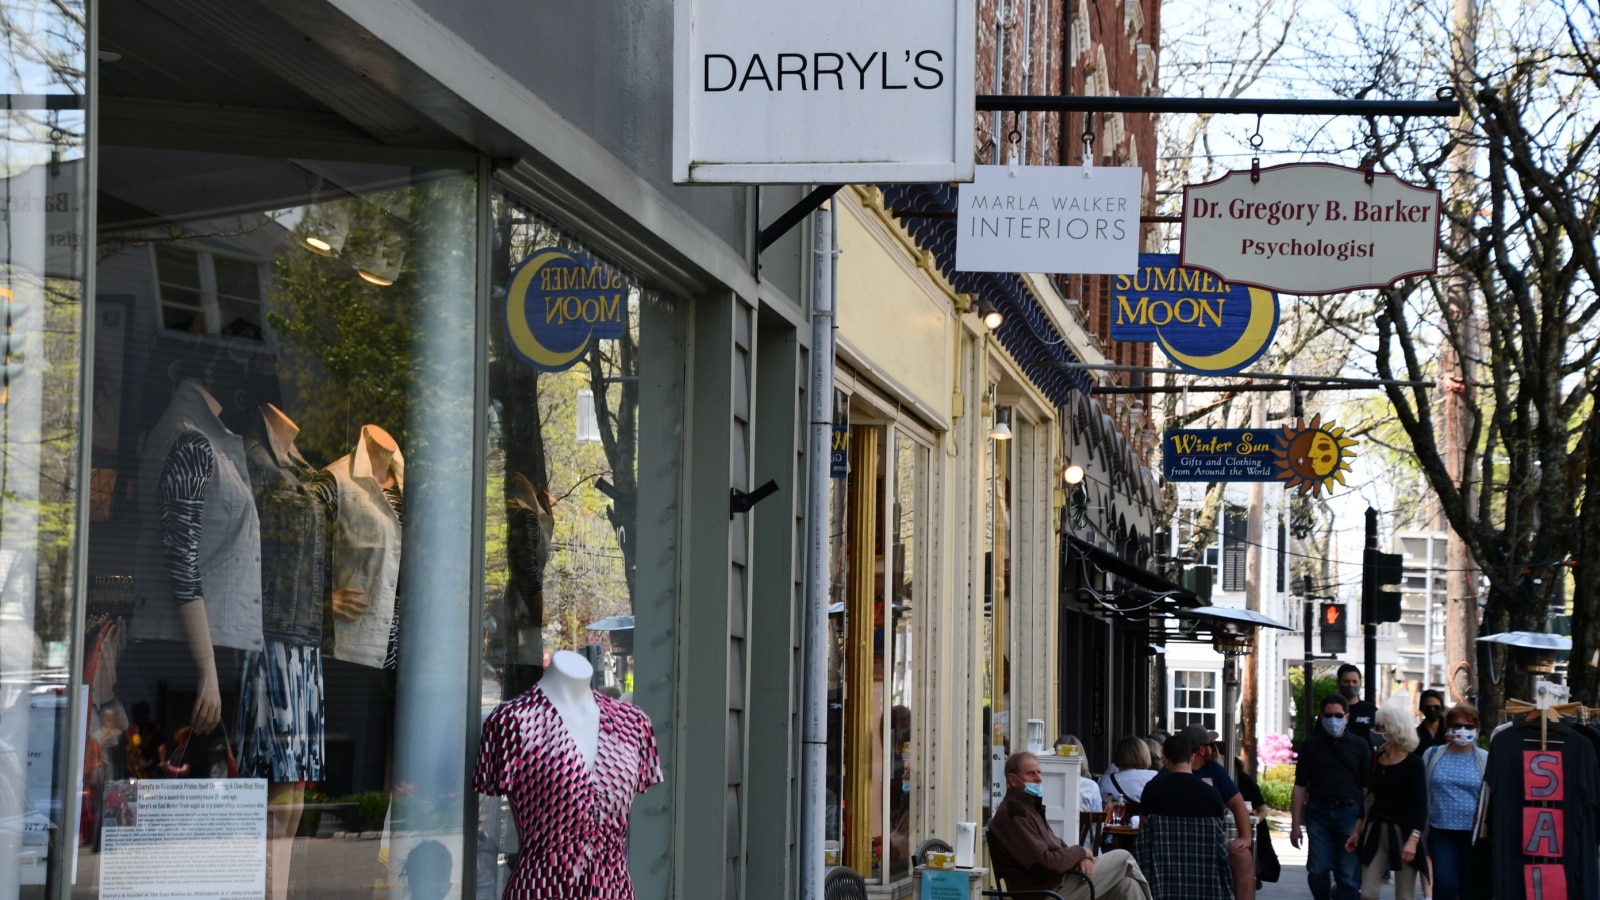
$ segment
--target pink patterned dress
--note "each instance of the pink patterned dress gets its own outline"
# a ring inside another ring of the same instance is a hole
[[[636,707],[596,693],[600,722],[598,746],[593,769],[586,766],[558,711],[543,692],[536,688],[498,706],[485,721],[473,783],[481,794],[509,797],[522,849],[505,895],[508,900],[634,900],[627,859],[628,817],[633,797],[664,779],[649,717]]]

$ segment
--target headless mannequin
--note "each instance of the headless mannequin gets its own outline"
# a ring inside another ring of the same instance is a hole
[[[591,685],[593,667],[584,657],[574,652],[564,650],[555,652],[548,668],[535,688],[545,694],[560,716],[569,735],[574,742],[588,769],[592,771],[598,751],[599,711]]]
[[[373,475],[382,489],[394,486],[396,479],[391,462],[399,451],[397,441],[378,425],[368,425],[363,430],[369,459],[372,465]]]
[[[267,878],[269,897],[273,900],[286,900],[289,889],[289,871],[292,857],[293,841],[302,815],[304,798],[304,782],[271,782],[268,787],[268,829],[269,849]],[[260,410],[275,450],[281,450],[286,456],[300,429],[290,418],[274,405],[268,404]]]
[[[219,680],[216,668],[214,652],[204,598],[198,598],[177,608],[198,675],[197,694],[190,721],[193,735],[209,735],[221,722],[221,701]],[[200,381],[186,378],[187,383],[197,389],[214,415],[219,415],[223,407]]]
[[[398,442],[382,428],[374,424],[363,427],[362,433],[373,475],[381,489],[392,488],[397,481],[392,462],[399,451]],[[367,613],[371,607],[370,601],[364,597],[364,590],[342,585],[331,592],[331,606],[334,613],[347,620],[354,620]]]
[[[286,452],[291,448],[300,429],[287,415],[274,405],[268,404],[261,408],[263,419],[276,448]]]

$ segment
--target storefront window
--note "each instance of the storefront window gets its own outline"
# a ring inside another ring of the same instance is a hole
[[[833,519],[830,569],[833,602],[830,608],[829,719],[827,840],[837,843],[842,864],[856,868],[871,880],[885,883],[909,877],[911,856],[922,836],[919,823],[923,762],[915,729],[921,673],[917,653],[917,614],[927,590],[923,541],[931,454],[926,446],[893,425],[858,425],[850,427],[850,475],[831,482]]]
[[[985,768],[989,788],[985,795],[986,818],[1004,797],[1006,786],[1003,774],[1004,760],[1013,747],[1010,695],[1011,499],[1011,465],[1012,439],[995,437],[993,431],[985,442],[984,493],[986,566],[985,575],[985,628],[983,642],[987,760]],[[992,412],[984,426],[992,429],[997,420]]]
[[[578,652],[592,668],[593,690],[646,712],[655,728],[667,782],[673,777],[668,739],[673,711],[677,567],[676,501],[681,437],[683,356],[674,301],[588,251],[574,235],[507,195],[496,193],[492,208],[491,298],[482,669],[481,723],[502,701],[514,701],[535,686],[558,651]],[[666,895],[671,882],[668,805],[660,798],[634,801],[626,842],[636,895],[642,899]],[[501,896],[517,862],[516,824],[510,803],[496,796],[481,799],[478,872],[481,896]]]
[[[477,180],[466,171],[124,147],[101,147],[97,284],[86,678],[90,733],[76,883],[113,896],[178,889],[220,895],[366,894],[404,884],[461,884],[465,870],[465,744],[472,729],[472,547],[477,319]]]
[[[82,361],[88,245],[86,132],[90,99],[85,4],[76,0],[6,0],[0,3],[0,52],[8,94],[0,116],[0,179],[5,215],[0,224],[0,428],[0,710],[0,897],[40,896],[48,882],[59,887],[70,879],[78,793],[81,767],[82,723],[67,712],[83,702],[68,691],[73,654],[82,652],[70,602],[78,583],[78,503],[82,490]]]

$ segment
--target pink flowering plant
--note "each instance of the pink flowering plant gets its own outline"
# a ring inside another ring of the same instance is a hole
[[[1278,766],[1294,762],[1296,758],[1291,739],[1287,735],[1279,733],[1268,733],[1262,736],[1258,744],[1258,756],[1263,769],[1271,769]]]

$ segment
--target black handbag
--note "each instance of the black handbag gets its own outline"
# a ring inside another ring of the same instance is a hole
[[[1268,821],[1264,818],[1257,824],[1255,847],[1256,876],[1260,882],[1277,883],[1281,874],[1281,866],[1271,841]]]

